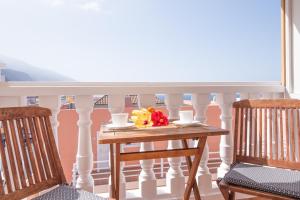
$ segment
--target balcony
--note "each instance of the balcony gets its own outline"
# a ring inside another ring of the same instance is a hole
[[[88,83],[72,82],[68,83],[38,82],[0,82],[0,107],[28,105],[27,97],[37,97],[38,105],[50,108],[53,114],[51,121],[64,170],[69,183],[105,197],[109,197],[109,150],[108,146],[97,144],[97,136],[102,125],[109,122],[111,113],[128,112],[137,107],[143,107],[154,106],[168,114],[170,119],[177,119],[179,110],[193,108],[196,120],[230,130],[232,129],[232,114],[231,107],[233,102],[239,99],[252,98],[284,98],[285,87],[278,82],[233,82],[182,83],[172,82],[166,83]],[[187,168],[184,159],[176,159],[170,158],[146,162],[127,162],[122,165],[121,191],[122,199],[130,199],[134,200],[145,199],[174,199],[182,197],[181,191],[177,187],[184,188],[180,181],[187,176]],[[209,139],[197,173],[197,180],[203,199],[223,199],[215,183],[216,177],[222,177],[228,170],[231,163],[233,147],[232,134]],[[138,149],[142,147],[147,150],[170,147],[175,140],[169,143],[159,142],[150,145],[132,144],[121,147],[124,152]],[[68,109],[62,107],[61,96],[74,96],[74,104]],[[149,182],[153,181],[152,177],[155,177],[156,187],[147,187]],[[95,107],[95,97],[105,96]],[[184,95],[191,96],[191,100],[184,101]],[[194,145],[191,140],[189,145]],[[156,95],[162,98],[157,99]]]

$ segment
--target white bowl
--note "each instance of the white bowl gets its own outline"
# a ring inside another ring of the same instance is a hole
[[[194,119],[193,118],[193,110],[185,110],[183,111],[179,111],[180,122],[185,123],[192,123]]]
[[[128,113],[114,113],[111,115],[112,121],[113,126],[118,127],[123,127],[127,125],[128,121]]]

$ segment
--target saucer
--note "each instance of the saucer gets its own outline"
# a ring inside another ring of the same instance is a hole
[[[135,124],[133,123],[128,123],[124,126],[119,126],[112,124],[107,124],[106,127],[110,129],[125,129],[129,128],[134,127]]]
[[[200,121],[193,120],[193,121],[188,123],[180,121],[181,120],[178,120],[171,122],[176,125],[183,126],[188,126],[198,124],[200,124]]]

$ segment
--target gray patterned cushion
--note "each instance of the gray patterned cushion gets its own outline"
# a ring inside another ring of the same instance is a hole
[[[255,165],[239,163],[233,166],[229,172],[225,175],[224,180],[227,184],[228,183],[253,189],[262,191],[276,194],[290,197],[300,199],[300,171],[277,168],[273,168],[259,165]]]
[[[83,190],[79,190],[74,188],[70,186],[61,185],[50,191],[40,196],[33,199],[34,200],[77,200],[103,200],[106,198],[102,198],[91,193],[87,192]]]

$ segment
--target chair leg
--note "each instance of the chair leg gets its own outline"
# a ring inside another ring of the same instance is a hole
[[[229,193],[229,200],[235,200],[235,192],[231,191]]]
[[[234,193],[231,193],[229,189],[222,179],[217,179],[217,181],[216,181],[219,188],[225,200],[230,200],[234,199],[234,195],[235,197]]]

